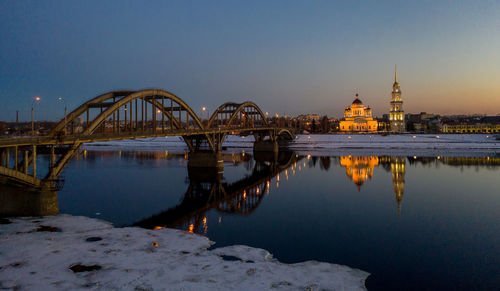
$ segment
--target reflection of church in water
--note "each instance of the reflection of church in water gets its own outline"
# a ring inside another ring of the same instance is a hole
[[[373,176],[373,171],[374,167],[379,165],[379,160],[377,156],[366,157],[352,156],[340,156],[340,162],[341,166],[345,167],[346,174],[357,186],[359,192],[362,184],[369,178],[370,180]]]
[[[345,167],[346,174],[357,186],[359,192],[362,185],[367,179],[372,179],[374,168],[381,164],[383,168],[388,171],[390,170],[392,174],[393,188],[396,201],[398,205],[398,212],[401,213],[401,206],[403,198],[405,181],[405,171],[406,157],[390,157],[384,156],[380,157],[372,156],[368,157],[356,156],[342,156],[340,159],[340,165]]]

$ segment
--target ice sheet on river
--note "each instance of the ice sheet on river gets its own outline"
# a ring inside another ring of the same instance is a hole
[[[41,290],[113,289],[140,290],[263,290],[276,288],[286,290],[300,289],[315,290],[321,289],[340,290],[364,290],[364,281],[368,275],[366,272],[339,265],[311,261],[295,264],[283,264],[274,259],[267,251],[240,245],[207,250],[213,243],[203,236],[172,229],[150,230],[138,228],[114,228],[110,223],[90,218],[64,215],[39,218],[11,219],[12,223],[0,225],[0,289]],[[81,267],[101,268],[93,271],[74,272],[68,268],[73,265]]]
[[[457,150],[478,149],[500,149],[500,141],[495,139],[492,135],[484,134],[402,134],[398,135],[360,134],[333,134],[329,135],[298,135],[294,142],[290,146],[290,148],[297,149],[340,149],[344,148],[355,149],[413,149],[411,150],[424,149],[444,150],[453,149]]]
[[[459,155],[475,153],[500,153],[500,141],[495,139],[492,135],[484,134],[416,134],[387,135],[353,134],[315,134],[310,135],[297,135],[296,139],[288,147],[298,152],[313,153],[324,155],[335,154],[363,154],[422,155]],[[167,138],[149,138],[133,140],[98,142],[85,145],[90,148],[95,147],[112,149],[123,148],[131,149],[152,150],[162,148],[177,149],[182,151],[187,149],[181,137],[169,137]],[[254,140],[253,136],[242,137],[236,136],[228,136],[224,142],[223,146],[229,149],[252,149]]]

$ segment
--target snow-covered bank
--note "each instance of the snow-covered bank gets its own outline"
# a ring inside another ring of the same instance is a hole
[[[319,155],[352,154],[407,155],[445,155],[496,154],[500,153],[500,141],[487,134],[450,134],[438,135],[422,134],[416,135],[408,134],[384,136],[380,135],[358,134],[354,135],[342,134],[316,135],[297,135],[296,139],[289,145],[290,149],[305,153],[314,153]],[[140,149],[144,150],[169,149],[181,151],[188,149],[181,137],[169,137],[167,138],[149,138],[133,140],[98,142],[84,145],[86,148],[113,149]],[[242,137],[236,136],[228,136],[224,142],[223,147],[229,149],[252,149],[254,140],[253,136]]]
[[[355,134],[351,135],[345,134],[334,134],[332,135],[298,135],[296,139],[289,147],[293,149],[341,149],[345,148],[354,149],[406,149],[417,150],[424,149],[445,150],[456,149],[454,150],[473,149],[500,149],[500,141],[495,139],[492,135],[482,134],[417,134],[385,135]]]
[[[366,272],[339,265],[311,261],[295,264],[283,264],[274,259],[266,250],[243,246],[233,246],[207,250],[212,243],[206,237],[172,229],[150,230],[138,228],[114,228],[110,223],[90,218],[64,215],[50,217],[17,219],[9,219],[13,223],[0,225],[0,289],[31,290],[121,289],[130,290],[263,290],[277,288],[287,290],[317,290],[321,289],[344,290],[364,290],[364,280],[369,276]],[[95,269],[90,271],[81,271],[86,268]]]

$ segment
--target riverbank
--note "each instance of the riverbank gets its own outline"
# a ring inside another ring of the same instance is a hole
[[[313,134],[307,135],[301,134],[296,136],[296,139],[289,144],[289,148],[295,150],[329,150],[352,149],[393,150],[424,151],[444,151],[451,150],[460,151],[477,150],[500,151],[500,141],[495,139],[492,134],[405,134],[391,135],[369,134]],[[152,149],[157,148],[172,148],[187,149],[186,145],[181,137],[173,136],[175,137],[148,138],[133,140],[128,140],[101,142],[86,144],[85,147],[123,147],[130,148],[139,147],[143,149],[148,148]],[[228,136],[224,142],[223,146],[227,148],[252,148],[254,140],[253,136],[242,137],[238,136]]]
[[[152,290],[262,290],[268,289],[299,290],[317,290],[322,289],[345,290],[364,290],[364,282],[369,274],[363,271],[340,265],[310,261],[294,264],[283,264],[276,260],[265,250],[239,245],[208,250],[213,243],[206,237],[178,230],[170,229],[148,230],[134,227],[116,228],[104,221],[80,216],[58,215],[39,218],[18,218],[5,220],[0,227],[0,289],[25,290],[78,290],[101,289]]]

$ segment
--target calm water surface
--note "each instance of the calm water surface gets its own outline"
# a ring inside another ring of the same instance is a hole
[[[58,195],[60,212],[95,217],[111,221],[118,226],[137,225],[150,228],[174,227],[205,235],[216,242],[216,247],[238,244],[243,244],[268,250],[282,262],[291,263],[312,260],[331,262],[365,270],[372,274],[367,281],[369,290],[494,290],[500,289],[500,159],[498,155],[475,157],[358,156],[316,156],[312,153],[282,153],[277,158],[272,155],[252,156],[240,151],[224,154],[225,166],[223,175],[204,171],[188,171],[184,153],[170,153],[163,150],[138,151],[89,149],[73,161],[64,171],[65,185]]]

